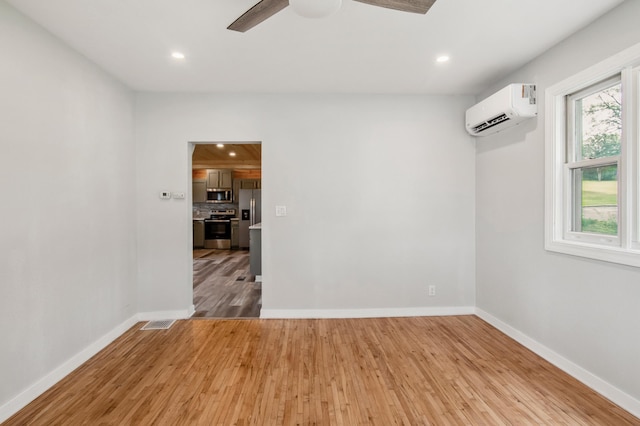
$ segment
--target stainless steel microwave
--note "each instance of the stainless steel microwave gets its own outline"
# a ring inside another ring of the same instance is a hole
[[[223,189],[207,188],[207,203],[229,203],[233,202],[232,193],[232,189]]]

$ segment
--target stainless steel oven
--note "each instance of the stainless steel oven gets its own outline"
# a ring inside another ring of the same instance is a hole
[[[210,218],[204,220],[205,232],[205,236],[204,247],[211,249],[231,249],[231,218],[235,216],[235,210],[231,209],[232,210],[221,210],[212,212]]]

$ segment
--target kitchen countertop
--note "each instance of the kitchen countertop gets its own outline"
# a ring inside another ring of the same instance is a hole
[[[250,230],[261,230],[261,223],[258,223],[249,227]]]

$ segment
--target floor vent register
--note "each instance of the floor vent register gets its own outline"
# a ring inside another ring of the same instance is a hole
[[[153,321],[150,321],[145,325],[140,329],[142,330],[165,330],[170,328],[176,320],[157,320]]]

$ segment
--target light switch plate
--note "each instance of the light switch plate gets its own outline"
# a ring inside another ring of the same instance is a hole
[[[160,194],[160,198],[163,199],[170,199],[171,197],[171,193],[167,191],[161,191]]]
[[[280,217],[282,216],[286,216],[287,214],[286,206],[276,206],[276,216]]]

